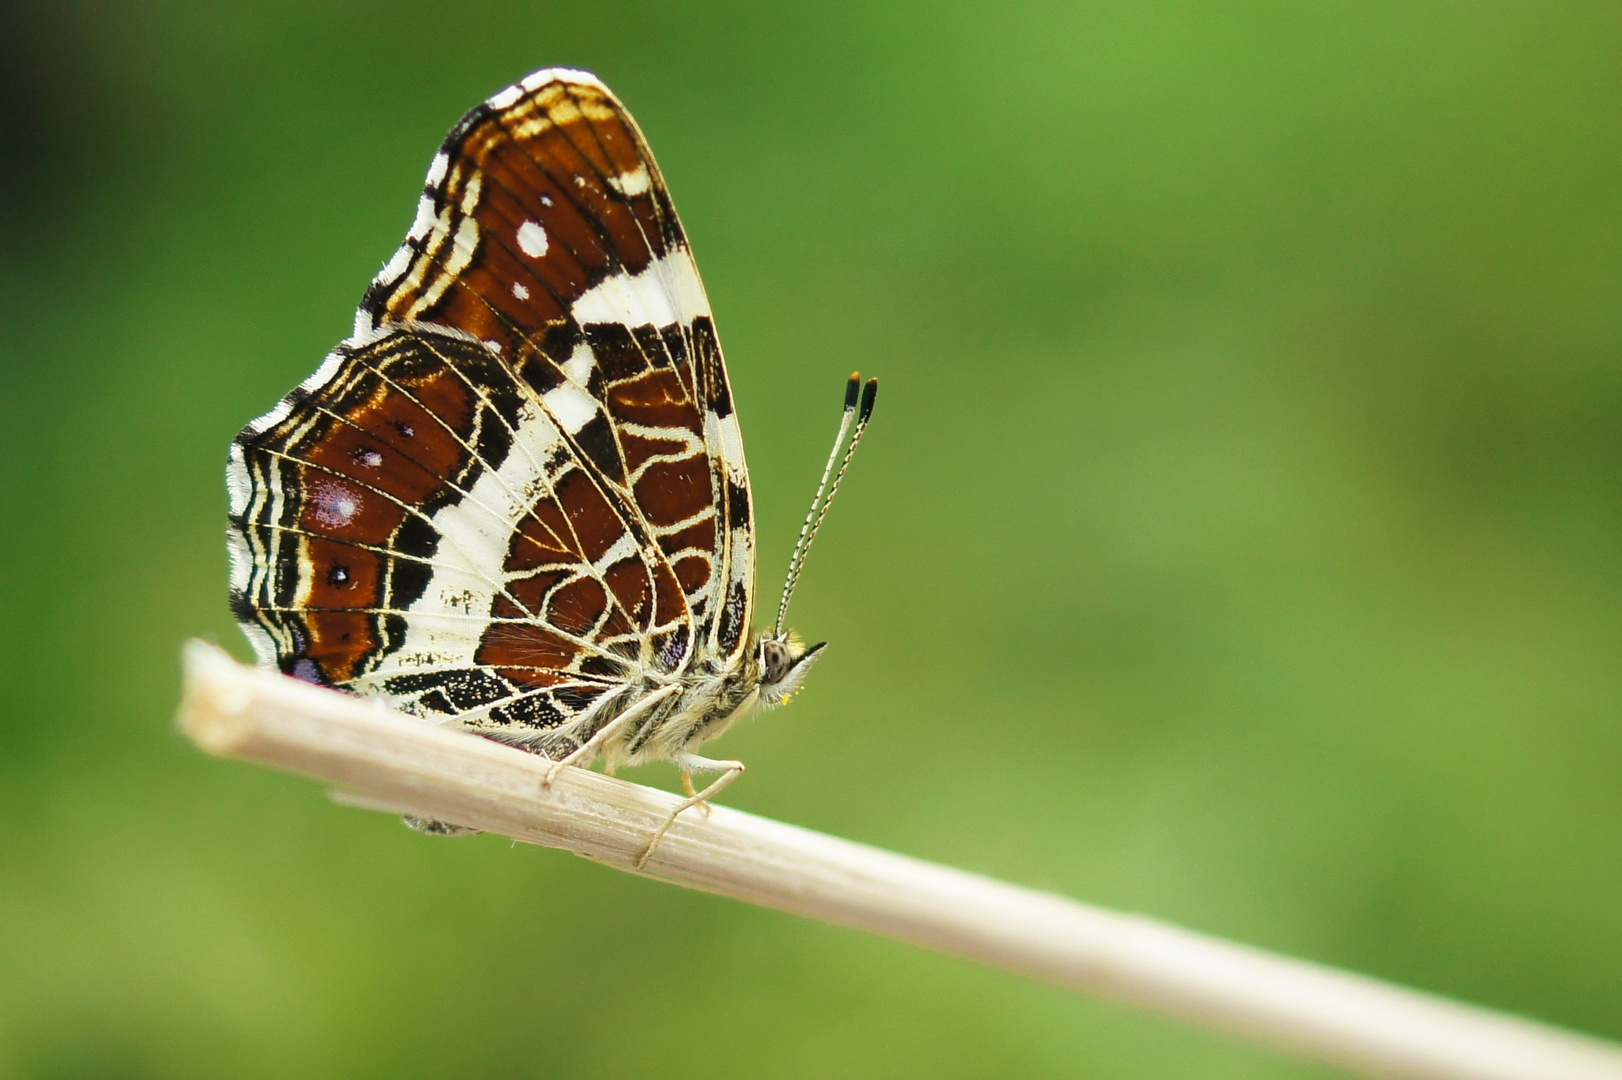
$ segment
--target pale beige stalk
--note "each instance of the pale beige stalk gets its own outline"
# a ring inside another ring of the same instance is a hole
[[[1187,1019],[1374,1075],[1432,1080],[1622,1080],[1622,1047],[1586,1036],[1192,932],[1150,918],[1114,912],[716,806],[708,817],[696,809],[678,818],[641,872],[661,880],[889,936]],[[547,786],[548,762],[533,755],[392,712],[381,705],[245,667],[206,643],[190,642],[185,649],[185,692],[178,719],[184,731],[207,753],[282,767],[340,787],[343,801],[477,828],[572,852],[629,871],[680,798],[575,767],[560,769]]]

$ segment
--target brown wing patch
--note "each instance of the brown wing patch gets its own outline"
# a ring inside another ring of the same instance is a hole
[[[453,326],[502,345],[504,356],[517,357],[549,328],[567,321],[575,299],[609,276],[640,273],[684,239],[651,153],[625,108],[600,83],[556,80],[507,90],[471,111],[446,139],[434,167],[408,242],[368,293],[362,307],[374,326],[385,321],[422,320]]]

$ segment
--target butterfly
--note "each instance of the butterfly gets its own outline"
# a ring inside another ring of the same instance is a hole
[[[600,80],[581,70],[545,69],[494,95],[462,118],[433,159],[408,237],[365,291],[351,336],[275,408],[246,426],[232,444],[227,470],[232,608],[263,665],[310,682],[380,697],[397,709],[541,754],[561,764],[672,762],[682,769],[688,807],[711,797],[744,768],[697,752],[745,714],[789,699],[822,653],[785,629],[784,616],[808,549],[872,413],[877,382],[849,378],[839,433],[792,559],[774,627],[754,631],[755,541],[751,494],[738,421],[706,294],[662,176],[634,119]],[[697,793],[692,773],[721,774]],[[461,829],[417,821],[428,832]]]

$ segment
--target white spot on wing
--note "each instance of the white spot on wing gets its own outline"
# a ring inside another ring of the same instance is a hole
[[[628,197],[635,197],[646,193],[651,188],[651,176],[645,167],[640,167],[635,170],[618,176],[611,177],[607,180],[611,186],[622,195]]]
[[[736,414],[734,413],[719,420],[720,445],[722,457],[734,479],[739,480],[743,479],[744,461],[742,440]]]
[[[527,220],[518,227],[516,238],[520,249],[528,256],[539,259],[545,255],[549,245],[548,237],[543,227],[538,223],[531,220]]]
[[[389,261],[377,276],[376,281],[382,284],[391,284],[400,278],[409,267],[411,259],[415,252],[409,245],[404,245],[396,251]]]
[[[313,392],[319,389],[327,383],[337,371],[344,358],[340,353],[336,351],[327,355],[317,370],[308,377],[300,384],[300,388],[308,392]]]
[[[641,549],[628,531],[621,532],[619,537],[611,547],[594,563],[593,567],[599,575],[605,573],[608,568],[624,559],[636,556]]]
[[[524,86],[515,84],[506,88],[486,100],[487,104],[493,108],[504,110],[514,104],[522,95],[524,91]]]
[[[711,315],[702,284],[688,249],[680,245],[635,275],[621,274],[605,279],[577,299],[571,307],[571,315],[582,325],[597,323],[620,323],[632,327],[650,325],[661,327],[678,323],[689,325],[697,317]]]
[[[564,68],[547,68],[535,72],[525,77],[519,85],[525,90],[532,91],[553,82],[563,82],[581,85],[588,85],[602,88],[604,84],[594,75],[583,70]]]
[[[419,240],[426,235],[434,223],[436,215],[434,200],[429,196],[425,194],[420,197],[416,216],[412,226],[408,233],[408,240]]]
[[[426,186],[437,188],[444,180],[448,167],[448,155],[442,152],[436,154],[426,178]]]
[[[527,286],[518,282],[514,282],[511,287],[511,291],[516,298],[520,300],[528,300],[530,296],[530,291]]]
[[[595,365],[595,356],[588,345],[580,343],[563,366],[562,370],[569,379],[583,387],[588,384],[591,372]]]
[[[565,383],[543,395],[542,400],[566,432],[571,435],[577,434],[595,415],[598,407],[594,400],[575,385]]]
[[[705,442],[718,451],[728,476],[735,482],[745,483],[747,476],[744,463],[742,442],[735,414],[722,419],[713,412],[705,412]]]
[[[290,413],[292,405],[285,397],[269,412],[257,418],[249,424],[248,428],[258,434],[263,432],[280,423]]]
[[[252,496],[252,485],[241,447],[233,442],[230,449],[226,473],[229,502],[229,513],[233,516],[238,516],[244,513]],[[233,563],[233,584],[235,581],[235,563]],[[239,537],[233,528],[232,537]]]
[[[752,608],[753,599],[754,555],[751,535],[747,529],[730,529],[727,582],[729,594],[733,585],[740,585],[748,605]],[[748,627],[748,621],[746,617],[743,624]]]
[[[239,623],[244,634],[250,642],[256,653],[258,667],[267,670],[275,670],[279,651],[274,641],[258,623]]]

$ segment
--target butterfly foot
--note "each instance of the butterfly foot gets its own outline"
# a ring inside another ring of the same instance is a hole
[[[676,819],[685,811],[696,806],[702,806],[707,818],[712,810],[708,801],[733,782],[744,771],[745,765],[739,761],[719,761],[694,756],[679,762],[684,766],[683,785],[689,796],[675,807],[656,832],[645,850],[633,865],[633,869],[641,872]],[[691,780],[692,771],[719,771],[723,774],[699,792],[695,792]]]
[[[563,757],[551,762],[542,776],[541,783],[542,790],[550,790],[557,777],[564,769],[578,764],[589,757],[595,755],[597,747],[589,741]]]
[[[559,760],[549,765],[542,777],[541,786],[543,790],[550,790],[557,776],[567,765],[566,760]]]
[[[695,805],[702,810],[706,820],[711,814],[712,808],[707,798],[701,797],[695,789],[693,784],[691,771],[684,771],[682,775],[683,790],[689,799],[689,805]],[[742,769],[741,762],[738,771]]]

